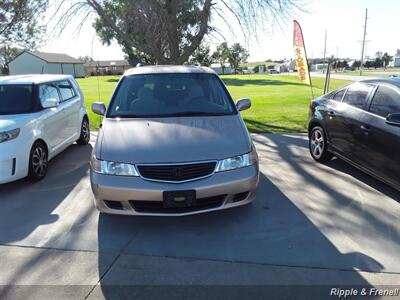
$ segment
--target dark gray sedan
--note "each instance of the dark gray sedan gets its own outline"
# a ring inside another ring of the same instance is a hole
[[[255,197],[259,179],[258,156],[239,111],[250,108],[250,99],[241,99],[235,105],[225,86],[215,72],[208,68],[183,66],[153,66],[140,67],[127,71],[121,79],[107,109],[103,103],[93,103],[93,112],[105,116],[91,160],[91,183],[95,198],[95,205],[101,212],[118,214],[139,215],[185,215],[234,207],[250,203]]]
[[[400,81],[397,77],[390,79],[374,79],[357,82],[326,95],[322,96],[311,102],[310,109],[309,135],[310,139],[310,151],[313,158],[320,162],[325,162],[331,159],[334,155],[339,157],[380,180],[400,190],[400,158],[399,154],[400,146]]]

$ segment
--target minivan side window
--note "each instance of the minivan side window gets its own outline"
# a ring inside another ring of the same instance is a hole
[[[66,101],[75,97],[76,95],[76,93],[71,83],[67,80],[59,82],[58,81],[57,85],[59,89],[61,95],[61,99],[62,101]]]
[[[47,83],[45,84],[41,84],[39,87],[39,97],[42,103],[45,100],[50,99],[54,99],[58,100],[59,103],[60,101],[60,99],[58,91],[55,85],[51,83]]]
[[[346,90],[347,89],[344,89],[340,90],[334,94],[332,98],[330,99],[341,102],[344,94]]]
[[[366,103],[367,97],[372,87],[371,86],[359,83],[355,83],[349,87],[345,96],[343,100],[343,102],[360,109],[364,109]]]
[[[381,116],[385,118],[390,114],[395,113],[400,113],[400,93],[394,88],[382,85],[380,85],[377,90],[371,103],[370,110],[371,113]]]

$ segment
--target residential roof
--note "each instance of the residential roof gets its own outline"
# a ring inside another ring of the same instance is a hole
[[[27,75],[5,76],[0,76],[0,84],[40,84],[40,83],[56,81],[74,78],[70,75],[63,75],[39,74],[41,75],[35,74],[29,74],[31,75]]]
[[[95,61],[87,62],[85,63],[85,67],[104,67],[123,66],[130,66],[129,62],[125,60],[110,60],[106,61]]]
[[[159,65],[155,66],[148,66],[138,67],[130,69],[125,72],[124,76],[134,75],[147,74],[161,74],[182,73],[194,73],[213,74],[217,74],[213,70],[207,67],[193,66],[187,66],[167,65]]]
[[[54,63],[73,64],[84,64],[84,62],[74,58],[66,54],[58,53],[50,53],[34,51],[35,52],[24,50],[13,59],[10,61],[13,61],[18,58],[18,57],[24,53],[28,53],[41,59],[49,63]]]

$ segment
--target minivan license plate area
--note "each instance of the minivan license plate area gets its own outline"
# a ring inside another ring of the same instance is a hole
[[[192,207],[196,205],[196,191],[194,190],[187,190],[183,191],[164,191],[163,194],[163,204],[165,208],[187,207]]]

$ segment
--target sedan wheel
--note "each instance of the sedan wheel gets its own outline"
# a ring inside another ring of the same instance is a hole
[[[309,146],[310,152],[312,156],[316,161],[323,162],[329,161],[333,156],[327,149],[327,145],[326,140],[325,133],[322,127],[317,126],[315,127],[314,127],[310,135]]]
[[[46,176],[48,163],[48,155],[46,147],[40,142],[38,142],[33,145],[30,156],[29,169],[29,173],[28,177],[32,180],[34,181],[38,181],[42,179]]]

